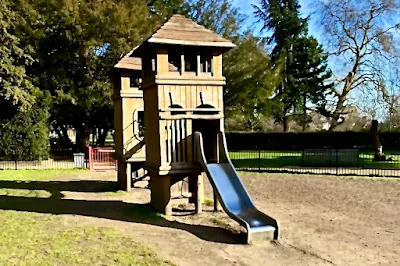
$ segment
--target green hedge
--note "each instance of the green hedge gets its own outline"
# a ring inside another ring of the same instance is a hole
[[[323,132],[301,133],[256,133],[242,132],[238,133],[228,132],[226,135],[228,147],[230,151],[241,150],[256,150],[260,149],[265,150],[300,150],[307,149],[330,148],[334,148],[347,149],[351,148],[368,149],[372,149],[372,138],[370,132]],[[400,132],[382,132],[380,136],[382,144],[385,150],[400,150]]]
[[[10,117],[0,119],[0,160],[6,160],[4,161],[15,160],[21,161],[42,160],[49,158],[49,131],[47,123],[48,113],[46,109],[39,105],[34,105],[29,111],[16,113],[16,114]]]

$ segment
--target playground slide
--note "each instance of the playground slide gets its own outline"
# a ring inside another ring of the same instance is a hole
[[[203,167],[215,191],[224,210],[229,216],[247,229],[247,243],[251,242],[257,239],[278,239],[278,234],[279,228],[278,221],[261,212],[256,208],[229,158],[227,150],[225,136],[223,132],[219,132],[218,138],[219,140],[219,163],[207,163],[204,152],[202,136],[200,132],[195,132],[194,136],[197,147],[197,160]]]

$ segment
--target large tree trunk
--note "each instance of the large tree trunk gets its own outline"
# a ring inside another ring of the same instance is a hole
[[[378,122],[377,120],[373,120],[372,122],[371,129],[371,133],[373,142],[374,156],[374,160],[377,161],[385,161],[386,159],[386,157],[384,153],[383,152],[383,148],[380,141],[378,129]]]
[[[62,125],[56,123],[54,126],[56,132],[58,136],[58,144],[59,144],[61,148],[68,148],[72,147],[72,143],[68,135],[68,131],[66,126]]]
[[[288,132],[289,128],[288,123],[288,117],[286,116],[284,116],[282,122],[283,130],[284,132]]]
[[[81,124],[77,124],[76,127],[76,148],[81,152],[85,152],[90,143],[89,139],[89,135],[90,135],[88,123],[83,123]]]
[[[306,131],[307,123],[307,111],[306,102],[307,98],[306,95],[303,95],[303,118],[302,131],[304,132]]]
[[[109,129],[99,129],[99,135],[97,141],[97,145],[104,147],[105,146],[105,142],[109,131]]]

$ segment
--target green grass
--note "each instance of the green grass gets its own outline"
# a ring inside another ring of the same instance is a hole
[[[38,213],[31,211],[14,211],[18,209],[17,202],[23,202],[28,210],[30,204],[34,204],[45,204],[45,212],[57,212],[63,200],[55,200],[51,198],[51,191],[13,188],[0,188],[0,197],[2,209],[0,207],[0,222],[1,226],[0,235],[0,265],[137,265],[141,266],[172,265],[172,263],[158,258],[155,252],[141,245],[132,238],[128,236],[120,234],[111,228],[91,226],[75,226],[65,222],[63,216],[45,213]],[[85,174],[85,171],[77,170],[60,171],[46,170],[0,171],[0,182],[34,182],[57,180],[60,176],[68,174]],[[129,209],[130,214],[140,220],[160,219],[160,214],[153,212],[148,205],[139,205]],[[41,198],[46,202],[40,201],[33,198]],[[113,194],[120,194],[119,191]],[[26,201],[27,198],[32,202]]]
[[[233,164],[238,168],[251,168],[258,169],[258,167],[264,168],[297,167],[301,166],[301,159],[302,153],[298,151],[262,151],[259,155],[259,151],[241,151],[237,152],[228,152]],[[392,151],[392,154],[388,153],[387,156],[393,158],[393,161],[377,162],[373,160],[374,156],[372,152],[362,152],[359,158],[358,167],[368,169],[400,169],[400,156],[398,151]]]
[[[26,213],[11,211],[0,211],[0,222],[2,226],[0,233],[0,259],[1,265],[172,265],[171,263],[160,259],[156,256],[154,252],[136,243],[132,238],[120,235],[113,230],[109,228],[89,226],[79,227],[69,227],[61,223],[56,216],[32,213]]]
[[[104,195],[109,196],[113,196],[117,197],[127,195],[128,193],[128,192],[120,190],[116,190],[118,191],[114,191],[104,192]]]
[[[84,174],[88,170],[67,169],[69,170],[4,170],[0,171],[0,180],[4,180],[25,181],[40,181],[53,180],[59,177],[64,175],[79,174]]]
[[[214,201],[211,199],[206,199],[205,198],[204,203],[206,206],[211,206],[209,207],[214,206]]]

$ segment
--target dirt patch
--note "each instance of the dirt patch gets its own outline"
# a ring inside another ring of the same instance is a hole
[[[156,251],[162,258],[170,260],[179,265],[370,265],[400,265],[400,209],[400,181],[387,180],[359,179],[297,175],[262,174],[242,174],[243,181],[257,207],[280,221],[281,237],[278,242],[265,242],[252,245],[242,245],[242,228],[222,212],[214,213],[211,206],[204,205],[205,211],[199,215],[193,215],[195,206],[182,204],[175,206],[173,218],[165,219],[161,217],[146,218],[146,204],[151,199],[149,190],[142,188],[134,189],[131,193],[115,194],[101,192],[102,188],[111,188],[116,177],[107,172],[103,174],[90,174],[64,177],[61,181],[70,182],[81,181],[84,188],[66,186],[62,191],[57,214],[63,215],[63,223],[73,226],[87,224],[114,227],[122,234],[129,235]],[[212,199],[212,191],[208,183],[205,190],[207,198]]]

